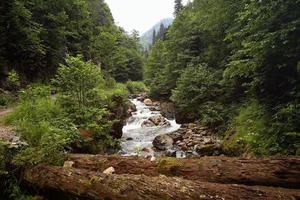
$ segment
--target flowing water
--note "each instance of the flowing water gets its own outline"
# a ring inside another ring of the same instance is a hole
[[[161,115],[159,111],[151,111],[148,106],[146,106],[143,102],[136,100],[138,99],[134,99],[130,101],[136,106],[137,111],[133,113],[131,117],[128,119],[127,123],[123,128],[123,133],[121,147],[121,153],[125,155],[135,155],[140,154],[142,149],[148,148],[152,148],[152,142],[157,135],[169,133],[178,130],[181,126],[177,124],[175,120],[171,120],[165,119],[170,122],[171,125],[167,127],[162,126],[148,127],[141,127],[142,123],[152,116]]]

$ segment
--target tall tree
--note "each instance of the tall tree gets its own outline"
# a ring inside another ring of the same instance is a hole
[[[152,37],[152,45],[154,45],[156,40],[156,34],[157,36],[156,31],[157,30],[153,30]]]
[[[174,16],[177,16],[183,8],[182,0],[175,0],[174,12]]]

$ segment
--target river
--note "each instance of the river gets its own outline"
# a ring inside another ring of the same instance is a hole
[[[128,156],[137,155],[142,155],[146,153],[142,149],[152,149],[152,142],[157,135],[169,133],[178,130],[180,127],[179,123],[178,125],[175,120],[171,120],[165,119],[170,122],[170,126],[162,126],[146,127],[142,127],[142,123],[152,116],[161,115],[159,111],[151,111],[149,106],[146,105],[142,102],[132,98],[131,102],[136,106],[137,111],[132,113],[132,116],[127,120],[127,124],[123,128],[123,133],[121,147],[121,154]]]

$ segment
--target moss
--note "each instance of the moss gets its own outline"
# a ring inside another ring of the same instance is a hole
[[[177,175],[180,170],[182,166],[180,163],[178,163],[176,158],[163,158],[158,161],[158,172],[162,174],[169,175]]]
[[[229,131],[228,131],[222,145],[222,152],[229,156],[239,156],[246,152],[247,148],[247,144],[246,142],[241,136],[238,132],[231,130]]]

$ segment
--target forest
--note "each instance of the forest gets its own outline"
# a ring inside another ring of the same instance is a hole
[[[142,199],[300,199],[300,11],[300,0],[193,0],[185,4],[180,0],[174,0],[174,21],[166,28],[162,23],[158,31],[153,31],[151,45],[144,49],[138,31],[127,32],[115,22],[108,4],[103,0],[0,0],[0,200]]]
[[[196,0],[180,11],[173,23],[167,32],[164,40],[158,40],[152,48],[145,64],[145,83],[150,87],[150,95],[154,98],[165,98],[174,101],[178,110],[178,120],[185,122],[198,120],[202,123],[215,129],[227,139],[224,145],[235,152],[244,151],[248,149],[259,155],[270,155],[281,154],[294,155],[299,154],[300,134],[299,74],[300,67],[299,30],[300,20],[299,1],[250,1],[222,0],[212,1]]]

